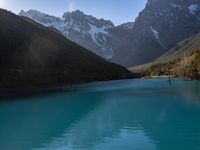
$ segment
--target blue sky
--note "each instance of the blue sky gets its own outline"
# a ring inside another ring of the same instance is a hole
[[[87,14],[92,15],[98,18],[102,18],[110,20],[116,25],[127,22],[132,21],[137,17],[139,12],[144,8],[147,0],[0,0],[0,6],[1,8],[5,8],[12,11],[12,12],[17,13],[22,9],[26,10],[30,9],[34,9],[53,15],[61,17],[64,12],[69,11],[77,10],[78,9],[82,11]]]

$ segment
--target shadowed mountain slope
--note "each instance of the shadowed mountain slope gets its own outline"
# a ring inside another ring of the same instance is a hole
[[[17,16],[7,11],[0,9],[0,89],[11,88],[26,87],[51,86],[63,84],[82,83],[87,82],[118,79],[125,78],[131,74],[123,67],[107,62],[94,54],[72,42],[68,40],[62,35],[53,29],[47,28],[29,19],[22,17]]]

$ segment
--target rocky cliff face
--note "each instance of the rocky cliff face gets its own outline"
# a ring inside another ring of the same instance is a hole
[[[171,48],[175,46],[177,42],[178,42],[199,32],[200,32],[200,0],[148,0],[145,9],[141,12],[136,20],[133,28],[131,32],[127,35],[125,39],[123,39],[123,43],[120,43],[118,47],[115,51],[114,57],[114,61],[124,65],[129,66],[141,64],[146,63],[153,60],[169,50]]]

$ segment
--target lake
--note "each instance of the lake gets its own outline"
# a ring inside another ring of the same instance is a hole
[[[3,150],[200,150],[200,81],[182,81],[174,78],[170,86],[167,79],[149,79],[147,80],[131,80],[104,82],[80,86],[69,93],[63,89],[63,91],[35,97],[30,97],[6,99],[1,99],[0,104],[0,149]]]

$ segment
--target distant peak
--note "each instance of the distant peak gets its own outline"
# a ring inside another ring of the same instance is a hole
[[[86,14],[85,14],[81,11],[80,10],[76,10],[76,11],[69,12],[65,12],[62,17],[65,18],[68,16],[86,16]]]
[[[23,9],[17,14],[20,15],[25,15],[26,13]]]
[[[22,9],[19,13],[24,13],[26,12]]]
[[[93,24],[94,22],[98,22],[100,24],[106,24],[111,27],[114,27],[114,25],[110,20],[106,20],[102,18],[98,19],[95,17],[91,15],[88,15],[83,12],[79,10],[75,10],[77,11],[68,12],[64,13],[62,17],[64,19],[73,19],[73,20],[77,18],[83,20],[84,22],[84,20],[88,22],[91,22]]]
[[[134,22],[128,22],[123,24],[122,24],[118,26],[120,28],[133,29],[134,26]]]
[[[30,13],[41,14],[45,14],[37,10],[29,9],[31,10],[29,10],[25,13]]]
[[[78,10],[74,10],[76,11],[72,11],[72,14],[76,14],[85,15],[82,11]]]
[[[42,15],[46,13],[39,12],[41,11],[31,9],[27,11],[25,11],[22,9],[19,13],[19,15],[32,15],[30,14],[34,15],[32,14]]]

